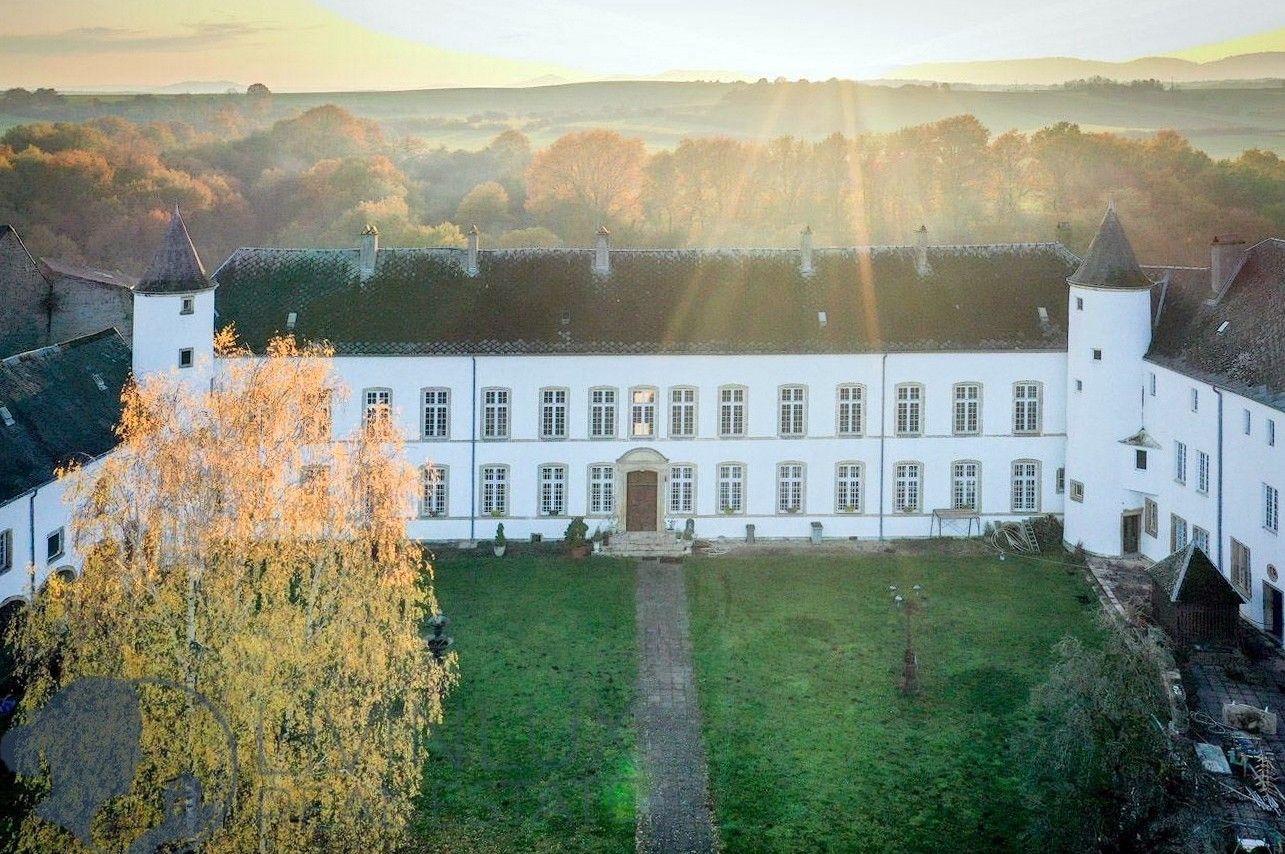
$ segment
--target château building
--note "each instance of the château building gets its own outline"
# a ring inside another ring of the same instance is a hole
[[[108,453],[113,409],[129,363],[136,375],[169,370],[198,385],[220,369],[211,349],[214,330],[231,324],[253,350],[285,332],[333,344],[335,372],[352,393],[332,413],[337,438],[373,419],[392,419],[406,437],[406,451],[424,473],[423,489],[408,504],[408,533],[427,542],[487,539],[502,521],[509,537],[559,537],[572,516],[613,532],[618,545],[671,539],[660,532],[692,525],[700,538],[890,538],[977,533],[987,524],[1051,514],[1064,519],[1066,543],[1102,555],[1139,554],[1156,561],[1194,541],[1244,597],[1244,616],[1282,637],[1280,489],[1285,488],[1285,454],[1276,435],[1285,425],[1285,241],[1214,240],[1209,268],[1140,266],[1114,209],[1109,208],[1083,259],[1059,243],[931,246],[923,228],[912,245],[814,249],[808,229],[791,250],[619,250],[601,229],[593,249],[485,250],[474,231],[464,249],[387,249],[369,228],[355,249],[240,248],[207,276],[177,213],[152,266],[130,289],[129,328],[83,337],[4,359],[0,372],[0,600],[30,594],[25,565],[35,564],[37,577],[76,566],[52,468],[62,457]]]

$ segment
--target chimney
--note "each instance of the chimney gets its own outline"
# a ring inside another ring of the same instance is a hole
[[[363,281],[372,277],[375,271],[378,248],[378,229],[372,224],[368,224],[361,234],[359,253],[359,270],[360,276]]]
[[[610,274],[610,233],[605,226],[600,226],[596,234],[596,244],[593,270],[596,275],[605,276]]]
[[[808,277],[813,275],[815,271],[813,260],[813,232],[810,225],[804,227],[801,233],[801,262],[800,271],[803,276]]]
[[[915,257],[916,272],[922,279],[931,275],[933,271],[928,259],[927,249],[928,245],[928,233],[926,225],[921,225],[915,233],[916,238]]]
[[[478,255],[480,238],[479,231],[475,224],[470,229],[467,236],[467,254],[465,271],[468,276],[476,276],[478,272]]]
[[[1211,296],[1216,297],[1229,285],[1247,253],[1245,242],[1242,238],[1234,235],[1214,236],[1211,245],[1211,258],[1210,262],[1211,274]]]

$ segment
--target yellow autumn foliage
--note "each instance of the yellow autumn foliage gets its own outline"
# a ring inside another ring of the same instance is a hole
[[[331,442],[330,405],[344,393],[331,374],[328,349],[278,338],[261,358],[237,349],[230,332],[220,335],[218,369],[209,389],[189,391],[173,376],[152,377],[125,392],[119,447],[93,470],[67,470],[76,507],[71,534],[86,557],[81,579],[68,583],[55,580],[38,596],[19,628],[21,666],[28,685],[23,711],[28,718],[61,688],[90,675],[132,680],[140,700],[142,761],[129,792],[108,802],[95,816],[94,841],[101,850],[122,850],[165,819],[167,786],[187,773],[203,785],[200,807],[223,812],[198,842],[209,851],[383,851],[402,847],[421,781],[424,743],[456,675],[454,655],[436,662],[426,645],[424,619],[438,611],[424,552],[404,534],[416,477],[388,420],[377,420],[350,436]],[[23,822],[21,850],[80,850],[71,834],[34,816]]]

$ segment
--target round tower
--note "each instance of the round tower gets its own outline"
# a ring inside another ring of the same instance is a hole
[[[207,276],[180,214],[176,207],[166,234],[147,271],[133,290],[133,370],[136,378],[141,379],[150,374],[174,372],[191,388],[206,386],[212,373],[214,314],[214,285]]]
[[[1091,554],[1117,555],[1136,550],[1139,520],[1133,513],[1143,504],[1141,495],[1127,488],[1126,449],[1120,442],[1138,433],[1142,426],[1142,363],[1151,339],[1151,281],[1139,266],[1113,205],[1109,205],[1097,232],[1078,269],[1068,278],[1069,292],[1067,376],[1067,421],[1065,539],[1070,547],[1080,543]]]

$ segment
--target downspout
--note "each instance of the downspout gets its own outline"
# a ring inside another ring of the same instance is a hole
[[[475,540],[476,532],[476,519],[477,507],[476,482],[478,473],[476,464],[477,438],[477,406],[478,402],[477,379],[477,360],[475,354],[471,359],[471,417],[470,450],[470,541]]]
[[[35,598],[35,579],[36,553],[34,517],[34,503],[38,492],[38,488],[29,491],[29,569],[28,573],[29,579],[29,593],[30,599],[34,604]]]
[[[885,458],[886,416],[886,364],[889,353],[883,352],[881,362],[880,424],[879,467],[879,541],[884,540],[884,524]]]
[[[1222,390],[1216,386],[1210,386],[1218,398],[1217,456],[1217,485],[1216,508],[1217,548],[1217,565],[1220,571],[1224,569],[1223,558],[1223,448],[1224,444],[1223,397]]]

